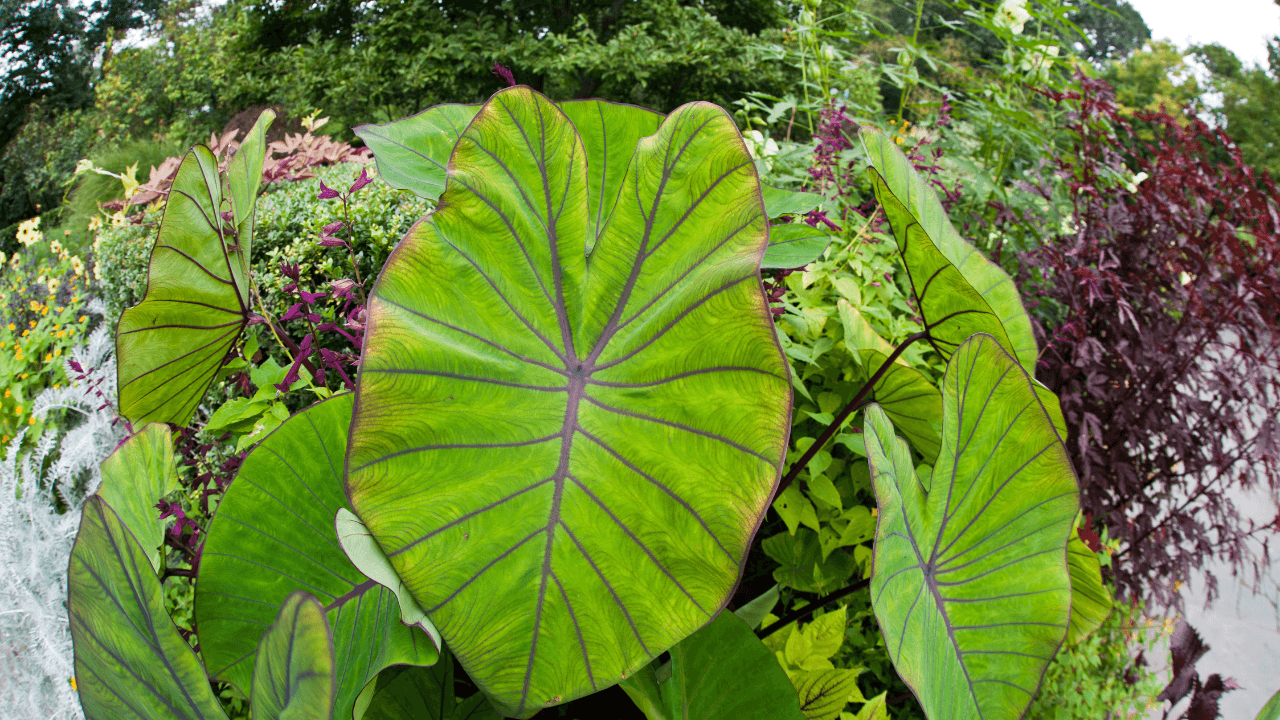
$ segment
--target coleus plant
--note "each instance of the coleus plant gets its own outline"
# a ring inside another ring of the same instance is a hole
[[[430,706],[430,717],[522,717],[620,683],[648,718],[834,718],[857,689],[850,676],[796,668],[791,678],[752,631],[776,601],[777,593],[726,614],[753,536],[772,501],[855,411],[865,409],[865,436],[878,502],[871,596],[892,660],[931,717],[1018,718],[1075,617],[1085,634],[1109,598],[1091,587],[1089,611],[1073,608],[1072,587],[1095,581],[1097,566],[1072,574],[1067,563],[1078,492],[1055,399],[1027,375],[1037,349],[1009,277],[960,239],[910,164],[883,135],[863,133],[879,198],[888,212],[926,324],[917,337],[951,360],[938,390],[866,327],[858,341],[868,368],[862,390],[787,473],[792,381],[758,272],[763,262],[803,266],[826,246],[820,234],[769,221],[813,209],[822,197],[762,186],[740,134],[722,108],[695,102],[666,115],[600,100],[553,102],[525,86],[497,92],[484,106],[441,105],[399,122],[356,129],[374,151],[382,180],[438,202],[395,249],[368,295],[362,357],[353,393],[337,394],[286,419],[248,454],[212,520],[195,581],[199,658],[165,616],[156,571],[157,522],[138,510],[163,496],[171,468],[130,458],[156,449],[154,424],[122,446],[112,461],[134,473],[110,482],[89,502],[73,554],[69,603],[81,695],[88,718],[221,717],[207,679],[227,681],[249,694],[254,718],[400,718]],[[185,425],[246,324],[256,321],[248,262],[265,115],[221,179],[199,146],[182,162],[161,227],[146,299],[120,321],[122,416]],[[451,656],[457,659],[488,702],[453,697]],[[936,464],[927,481],[914,472],[917,456]]]

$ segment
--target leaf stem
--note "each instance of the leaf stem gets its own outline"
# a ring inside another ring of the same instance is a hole
[[[845,420],[856,410],[861,407],[865,398],[887,370],[910,345],[919,340],[928,337],[928,331],[921,331],[906,338],[868,380],[849,403],[839,413],[799,460],[792,465],[790,470],[780,483],[775,497],[788,487],[816,454],[835,434],[840,428]]]
[[[758,629],[757,636],[762,640],[772,634],[804,618],[820,608],[824,607],[837,600],[868,587],[870,583],[870,578],[865,578],[832,593],[805,607],[787,614],[766,628]]]

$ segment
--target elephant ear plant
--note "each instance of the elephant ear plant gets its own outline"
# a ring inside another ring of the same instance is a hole
[[[824,252],[826,236],[780,219],[815,208],[822,197],[762,186],[739,132],[722,108],[693,102],[666,115],[600,100],[555,102],[518,85],[477,106],[442,105],[392,124],[359,127],[385,181],[437,203],[397,246],[368,295],[366,333],[355,388],[295,413],[251,450],[213,517],[196,578],[197,656],[164,614],[156,522],[144,511],[174,487],[168,428],[151,424],[119,449],[100,493],[88,502],[73,554],[69,599],[79,690],[89,719],[224,717],[208,680],[228,681],[249,696],[253,718],[519,718],[619,684],[650,720],[833,717],[857,688],[840,675],[791,678],[753,631],[777,599],[777,590],[726,614],[754,535],[775,498],[855,411],[865,410],[865,437],[879,506],[872,578],[834,592],[802,614],[868,585],[892,660],[931,718],[1018,718],[1071,625],[1086,634],[1105,613],[1105,591],[1091,586],[1088,609],[1072,610],[1072,585],[1092,582],[1097,564],[1066,562],[1077,494],[1055,399],[1027,375],[1036,350],[1006,275],[964,244],[897,148],[873,133],[866,138],[874,176],[926,318],[923,339],[950,360],[940,390],[846,307],[839,309],[866,370],[861,391],[800,459],[787,458],[793,382],[760,281],[759,268],[800,266]],[[252,313],[251,239],[265,115],[221,178],[206,148],[194,148],[178,174],[153,255],[148,295],[120,321],[121,413],[131,419],[186,424]],[[484,694],[454,697],[454,658]],[[914,474],[919,458],[936,464],[929,482]]]

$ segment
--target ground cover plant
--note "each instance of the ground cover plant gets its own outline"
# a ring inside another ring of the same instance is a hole
[[[906,268],[923,327],[891,346],[849,305],[844,325],[867,370],[846,396],[823,399],[827,430],[789,457],[793,380],[759,268],[803,266],[823,253],[828,237],[794,217],[816,208],[822,197],[762,185],[738,128],[720,107],[697,102],[663,114],[598,100],[555,102],[517,85],[476,106],[439,106],[403,120],[357,130],[373,150],[381,179],[436,204],[399,244],[375,280],[347,278],[329,290],[349,303],[330,323],[312,310],[323,296],[293,285],[298,301],[277,321],[259,299],[252,266],[266,113],[222,173],[200,145],[182,160],[165,205],[143,300],[122,315],[118,331],[121,414],[140,432],[117,451],[120,464],[148,451],[149,420],[187,425],[227,359],[267,396],[309,389],[322,403],[272,403],[277,426],[242,457],[205,534],[191,527],[152,463],[125,500],[102,490],[89,500],[74,550],[69,594],[79,690],[88,717],[219,716],[209,676],[246,694],[254,717],[316,711],[321,716],[401,717],[413,704],[452,702],[435,669],[447,651],[488,701],[462,700],[465,711],[522,717],[619,684],[650,719],[701,707],[700,717],[838,717],[852,699],[867,717],[885,711],[886,697],[863,698],[853,671],[827,670],[830,655],[786,651],[791,673],[750,630],[773,636],[821,607],[770,619],[777,591],[726,613],[767,507],[806,524],[809,510],[785,507],[799,485],[844,515],[824,448],[830,439],[860,448],[879,508],[850,507],[839,538],[795,527],[769,554],[795,554],[793,585],[826,584],[810,556],[856,559],[841,549],[877,535],[863,574],[894,665],[929,715],[1022,716],[1059,646],[1101,624],[1108,601],[1095,563],[1073,573],[1067,558],[1077,519],[1076,490],[1056,398],[1032,379],[1036,340],[1010,277],[959,238],[936,196],[888,135],[864,130],[869,175]],[[177,632],[157,576],[194,578],[194,633]],[[904,360],[916,342],[946,362],[940,385]],[[351,338],[359,372],[341,354],[314,347],[325,331]],[[123,507],[141,502],[180,519],[168,531]],[[370,182],[363,174],[346,191],[320,186],[320,197],[347,202]],[[325,226],[323,244],[348,250],[346,221]],[[272,344],[291,361],[272,372],[258,348]],[[819,615],[808,627],[832,625],[843,637],[845,612]],[[288,659],[294,642],[313,648],[306,667]],[[711,701],[728,691],[743,703],[740,709]],[[863,410],[865,433],[846,423]],[[836,569],[833,591],[854,573]],[[867,587],[864,578],[829,599]]]

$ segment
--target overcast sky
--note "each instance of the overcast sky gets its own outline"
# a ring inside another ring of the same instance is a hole
[[[1131,5],[1140,12],[1156,39],[1170,39],[1183,48],[1191,44],[1218,43],[1232,50],[1244,62],[1266,66],[1266,41],[1274,36],[1280,35],[1280,8],[1271,0],[1129,0]]]

